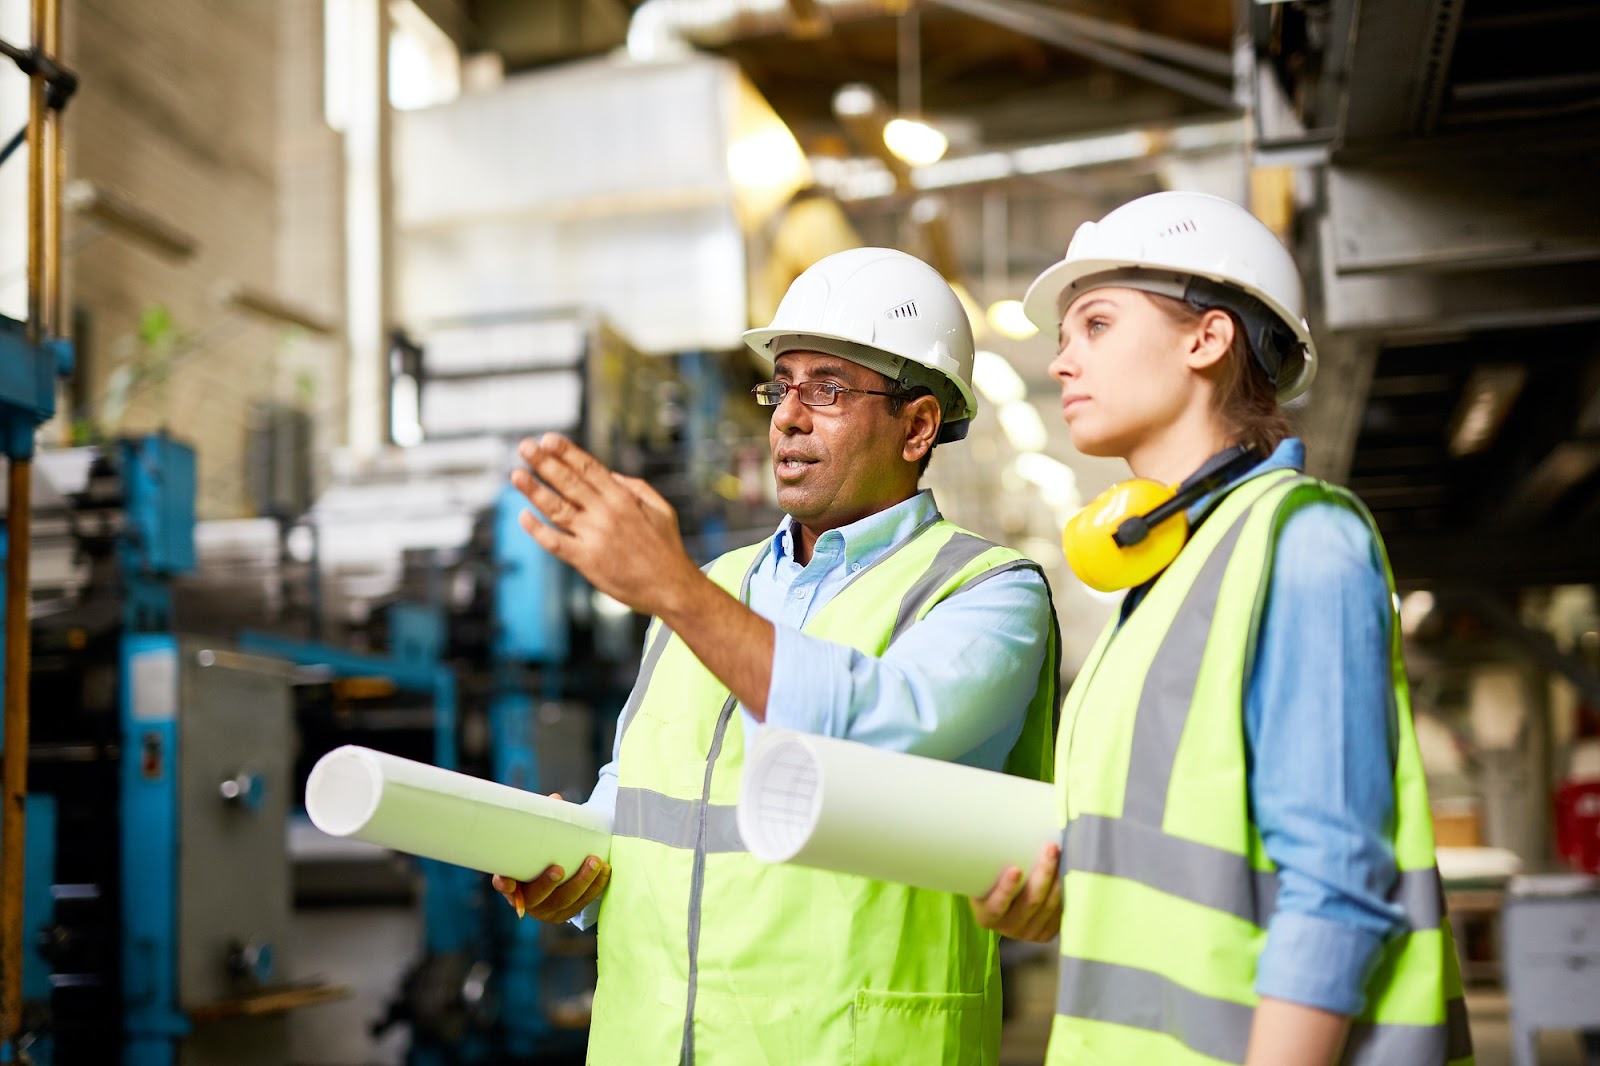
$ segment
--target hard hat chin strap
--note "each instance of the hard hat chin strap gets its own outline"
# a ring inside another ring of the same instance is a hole
[[[1183,300],[1197,311],[1220,309],[1232,313],[1243,327],[1249,351],[1272,385],[1278,385],[1283,368],[1288,360],[1304,348],[1294,334],[1265,303],[1238,288],[1198,276],[1192,276],[1185,289]]]

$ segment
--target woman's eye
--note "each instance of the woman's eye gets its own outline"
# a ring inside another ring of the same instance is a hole
[[[1091,319],[1087,325],[1087,331],[1091,336],[1103,330],[1108,324],[1104,319]]]

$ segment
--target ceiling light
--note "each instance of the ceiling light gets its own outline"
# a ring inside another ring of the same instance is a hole
[[[852,83],[841,87],[835,94],[833,101],[834,111],[841,116],[863,116],[871,113],[877,105],[877,96],[871,88],[861,83]]]
[[[805,180],[807,169],[807,161],[797,142],[787,128],[780,124],[766,127],[733,142],[728,148],[727,157],[730,175],[734,183],[742,188],[759,189],[794,184]]]
[[[936,162],[943,157],[948,147],[948,138],[936,128],[924,122],[897,117],[886,124],[883,131],[884,144],[899,158],[912,166],[923,166]]]
[[[986,328],[981,307],[962,283],[952,280],[948,282],[967,316],[975,341],[982,341]],[[937,266],[939,257],[936,255],[924,257]]]
[[[989,350],[978,350],[975,355],[972,377],[972,384],[986,400],[998,406],[1025,400],[1028,388],[1022,378],[1005,358]]]
[[[1527,376],[1526,368],[1520,365],[1477,366],[1471,372],[1451,422],[1449,433],[1449,452],[1458,458],[1483,451],[1492,443],[1522,388]]]
[[[1072,469],[1061,462],[1039,452],[1022,452],[1016,456],[1013,467],[1018,476],[1039,488],[1045,501],[1055,508],[1075,509],[1082,506],[1077,486],[1075,474]]]
[[[989,308],[987,314],[988,323],[997,333],[1014,340],[1026,340],[1038,333],[1038,327],[1028,318],[1020,300],[1008,299],[995,302]]]
[[[1403,636],[1412,637],[1435,609],[1435,598],[1432,593],[1426,590],[1413,590],[1400,599],[1398,610]]]
[[[1048,442],[1048,432],[1036,408],[1024,399],[1000,405],[998,416],[1002,430],[1013,447],[1020,452],[1040,452]]]

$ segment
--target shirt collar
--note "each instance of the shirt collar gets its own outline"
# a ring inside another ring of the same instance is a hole
[[[907,500],[854,522],[823,534],[818,543],[835,538],[843,543],[844,562],[850,567],[870,565],[925,523],[940,516],[931,489],[923,489]],[[786,515],[772,538],[771,551],[776,561],[793,558],[793,519]]]

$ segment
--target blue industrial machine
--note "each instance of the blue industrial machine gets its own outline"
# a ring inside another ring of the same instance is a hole
[[[32,728],[29,749],[30,806],[38,811],[27,840],[45,856],[31,872],[29,893],[51,912],[39,918],[36,1024],[39,1036],[27,1053],[38,1066],[116,1063],[132,1066],[220,1063],[280,1066],[288,1058],[288,1027],[281,1015],[262,1016],[263,1003],[311,1003],[331,994],[328,989],[284,988],[291,888],[283,841],[290,789],[290,673],[287,665],[176,633],[171,581],[194,567],[195,459],[191,448],[162,434],[85,449],[39,454],[42,489],[33,507]]]
[[[360,743],[533,790],[548,790],[552,765],[559,765],[558,788],[592,782],[600,743],[592,701],[620,702],[620,694],[578,690],[596,679],[593,671],[573,671],[573,599],[582,592],[570,571],[542,550],[517,525],[525,503],[508,485],[489,494],[461,551],[410,552],[410,577],[398,591],[417,593],[417,600],[394,599],[372,616],[372,644],[387,644],[384,652],[361,651],[259,631],[246,631],[239,644],[255,653],[301,665],[299,787],[317,757],[341,743]],[[399,995],[377,1028],[406,1023],[412,1032],[411,1062],[421,1065],[581,1060],[584,1017],[563,1027],[552,1005],[593,987],[592,936],[516,921],[481,874],[440,863],[419,860],[425,950],[403,980]],[[411,705],[431,712],[403,719],[397,710]],[[440,590],[449,584],[463,590],[447,605]],[[582,626],[577,636],[591,643],[592,626]],[[332,701],[342,706],[336,715],[318,704]]]
[[[25,796],[21,820],[13,822],[9,813],[3,847],[11,846],[10,834],[20,829],[24,835],[21,885],[12,885],[9,871],[2,892],[21,890],[20,950],[0,960],[0,985],[20,984],[20,997],[7,988],[6,1014],[17,1013],[0,1036],[0,1062],[10,1062],[23,1053],[40,1063],[51,1056],[47,1001],[50,993],[39,948],[42,932],[54,921],[50,888],[54,877],[55,807],[48,798]],[[74,352],[68,340],[47,336],[31,338],[25,324],[0,315],[0,448],[7,462],[8,499],[27,501],[37,426],[54,415],[57,380],[71,373]],[[0,614],[0,637],[12,605],[7,594],[7,576],[20,570],[12,565],[10,546],[14,532],[26,537],[28,532],[13,523],[27,523],[28,515],[8,515],[4,535],[0,537],[0,555],[7,563],[0,571],[0,601],[6,601],[7,611]],[[10,735],[16,719],[26,720],[26,712],[13,707],[10,686],[6,686],[6,733]],[[7,780],[1,801],[8,809],[25,786]],[[12,464],[22,464],[23,476],[19,493],[16,479],[19,471]],[[0,658],[0,686],[4,683],[5,663]],[[26,603],[26,589],[14,593]],[[20,964],[21,975],[10,971]]]

